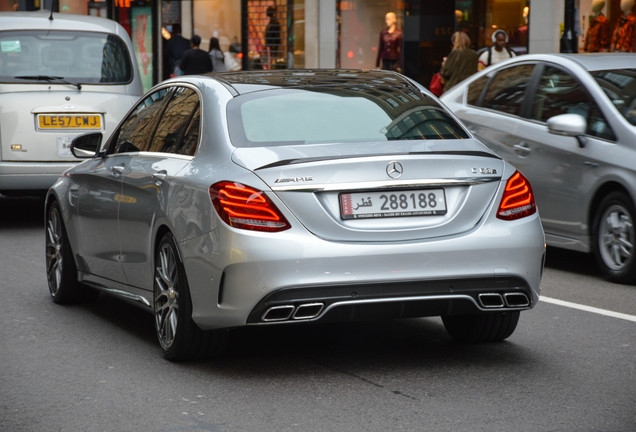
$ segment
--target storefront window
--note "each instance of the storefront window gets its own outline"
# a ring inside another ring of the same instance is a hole
[[[207,51],[210,49],[210,39],[215,36],[218,40],[222,51],[226,52],[230,51],[231,44],[240,44],[241,26],[241,0],[195,0],[193,3],[193,14],[194,28],[193,33],[198,35],[202,38],[201,49]]]
[[[492,38],[493,33],[498,30],[504,30],[508,36],[508,47],[512,48],[517,54],[527,54],[528,40],[528,25],[530,0],[455,0],[455,29],[465,31],[470,37],[475,49],[485,48],[493,45]]]
[[[386,14],[392,11],[395,15],[396,25],[396,31],[402,31],[404,2],[399,0],[388,0],[373,2],[362,0],[339,0],[337,4],[339,36],[338,45],[337,66],[344,68],[364,69],[375,68],[377,63],[380,46],[380,34],[386,27]],[[399,63],[396,67],[401,66],[401,57]],[[400,57],[403,55],[400,48]]]

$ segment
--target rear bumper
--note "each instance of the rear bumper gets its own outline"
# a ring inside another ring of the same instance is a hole
[[[78,164],[74,162],[0,162],[0,191],[41,190],[46,190],[68,169]]]
[[[193,319],[202,329],[209,329],[268,323],[303,321],[293,319],[299,306],[321,304],[300,311],[305,320],[341,320],[389,317],[403,317],[529,309],[537,303],[545,250],[543,233],[538,215],[516,221],[504,222],[496,220],[485,222],[470,232],[459,236],[420,241],[376,243],[339,243],[320,239],[299,228],[276,234],[241,232],[224,226],[204,236],[179,243],[193,301]],[[522,293],[528,298],[527,306],[485,307],[478,296],[485,293],[504,294]],[[263,319],[268,308],[286,305],[290,318],[268,321]]]
[[[351,321],[465,314],[492,311],[517,311],[530,309],[533,305],[532,292],[526,281],[518,277],[500,277],[495,281],[491,278],[475,278],[422,281],[371,283],[281,289],[271,293],[261,300],[248,316],[248,324],[266,324],[299,321]]]

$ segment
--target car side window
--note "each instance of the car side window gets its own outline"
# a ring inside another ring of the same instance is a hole
[[[193,156],[196,152],[198,146],[200,131],[200,115],[201,109],[200,104],[198,104],[189,126],[185,133],[181,147],[181,154]]]
[[[467,103],[471,105],[477,106],[484,87],[485,87],[488,82],[490,77],[487,75],[485,75],[474,81],[468,86],[467,97]]]
[[[198,139],[198,117],[196,117],[196,128],[191,127],[200,104],[198,95],[194,90],[184,87],[177,87],[174,92],[173,95],[158,124],[152,139],[149,151],[156,152],[193,155],[196,150],[196,142]],[[195,128],[196,130],[196,141],[192,141]]]
[[[587,134],[614,141],[615,136],[597,104],[586,90],[573,76],[558,68],[546,65],[539,82],[532,106],[531,118],[543,122],[554,116],[569,113],[582,115],[587,121]]]
[[[521,106],[534,68],[534,64],[525,64],[514,66],[501,70],[495,75],[486,91],[482,105],[483,107],[515,115],[520,115]]]
[[[166,87],[145,98],[135,109],[122,124],[117,135],[112,153],[119,153],[143,151],[147,147],[148,137],[152,132],[152,128],[155,123],[156,116],[160,111],[164,101],[169,91]]]

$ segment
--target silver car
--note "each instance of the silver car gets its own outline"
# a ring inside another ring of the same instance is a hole
[[[46,258],[50,292],[55,302],[72,301],[90,296],[91,288],[111,293],[154,313],[158,339],[166,358],[179,359],[214,354],[222,344],[226,329],[241,326],[431,316],[442,316],[450,335],[461,341],[498,341],[514,332],[520,312],[537,304],[545,249],[543,233],[529,180],[478,142],[424,88],[393,72],[307,71],[231,73],[177,78],[158,85],[142,98],[103,145],[99,132],[79,137],[72,144],[73,153],[90,159],[67,171],[48,192],[46,203]]]
[[[548,245],[584,252],[593,252],[600,268],[609,279],[624,283],[634,283],[636,279],[635,227],[636,177],[636,54],[561,55],[546,54],[523,56],[487,69],[464,81],[443,95],[442,99],[479,140],[507,161],[518,167],[532,182],[546,235]]]
[[[0,13],[0,193],[17,195],[32,191],[39,193],[48,189],[66,169],[80,162],[70,151],[70,144],[75,137],[88,131],[102,132],[107,137],[131,107],[143,93],[140,77],[130,39],[124,28],[114,21],[97,17],[66,14],[52,14],[48,11]]]

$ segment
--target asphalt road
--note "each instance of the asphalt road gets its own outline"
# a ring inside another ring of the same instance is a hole
[[[439,318],[378,323],[241,329],[232,333],[227,356],[213,361],[174,364],[162,359],[155,339],[151,315],[102,294],[95,303],[60,307],[49,300],[44,270],[42,208],[39,199],[0,199],[0,431],[320,431],[636,431],[636,322],[545,302],[522,314],[518,329],[507,342],[487,345],[457,345],[446,334]],[[636,316],[636,288],[603,282],[588,255],[550,249],[542,287],[545,296]]]

